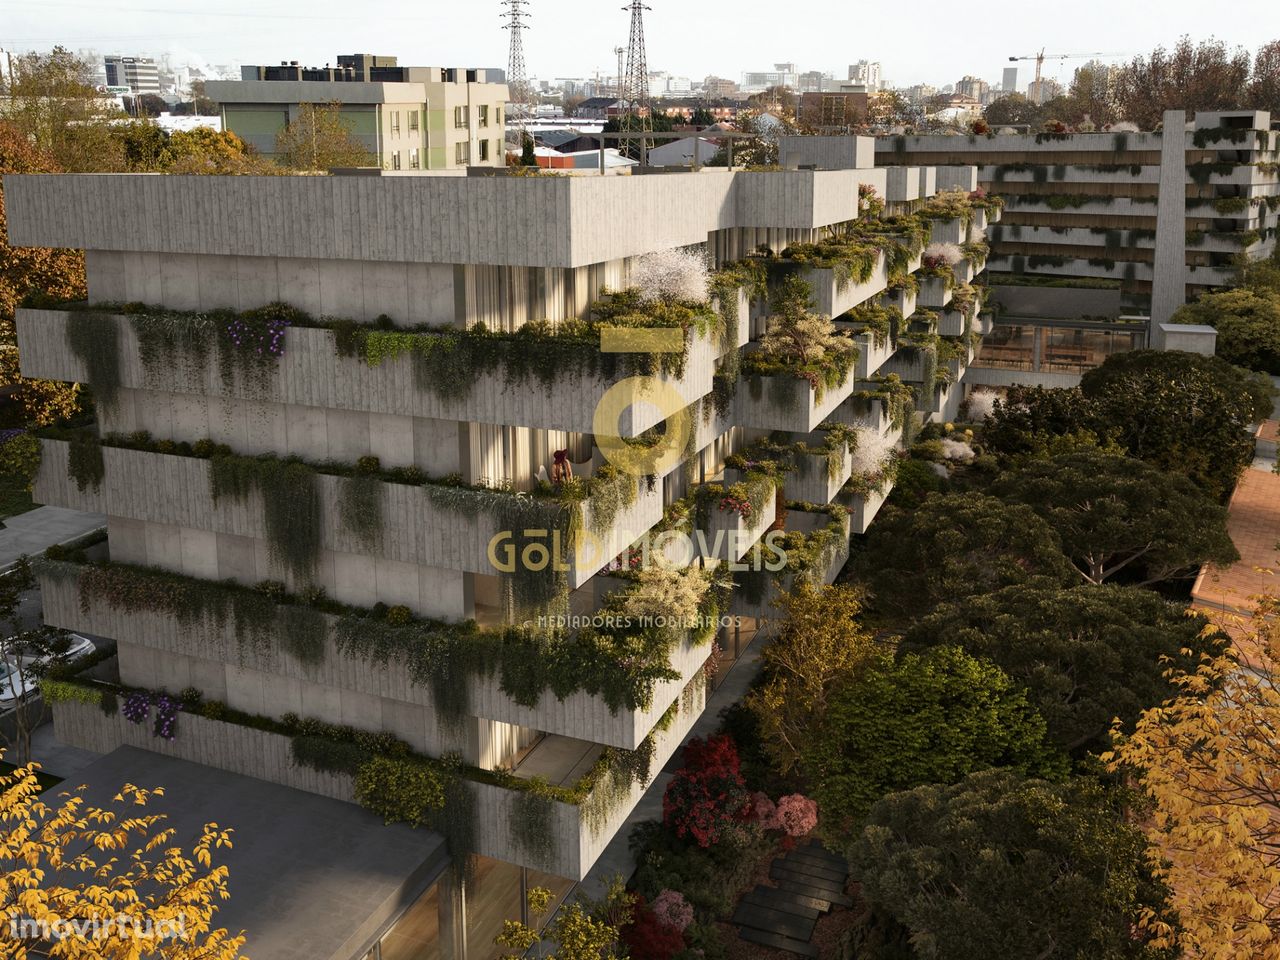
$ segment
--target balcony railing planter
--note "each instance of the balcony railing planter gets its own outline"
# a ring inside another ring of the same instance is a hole
[[[603,393],[632,374],[629,364],[618,359],[652,352],[637,348],[633,354],[606,354],[582,340],[564,342],[566,362],[555,372],[547,389],[527,389],[528,382],[517,379],[504,367],[479,369],[443,380],[428,373],[417,355],[412,332],[360,330],[388,343],[367,359],[341,355],[334,330],[319,326],[292,325],[282,332],[278,357],[251,377],[221,375],[215,349],[205,355],[145,365],[131,316],[95,314],[96,322],[116,324],[118,357],[114,372],[118,388],[237,398],[256,402],[271,401],[314,407],[594,433],[593,414]],[[70,349],[67,332],[71,311],[19,309],[17,324],[24,375],[47,379],[93,383],[84,362]],[[710,392],[715,358],[724,348],[721,333],[708,330],[704,336],[691,328],[686,335],[682,371],[658,373],[655,379],[670,385],[687,406]],[[666,414],[652,404],[636,403],[621,416],[618,429],[623,436],[635,436],[660,422]],[[539,340],[543,351],[561,349],[557,340]]]
[[[802,582],[817,586],[833,583],[847,561],[849,552],[850,520],[847,509],[841,506],[819,509],[814,506],[793,502],[788,505],[787,530],[777,542],[779,552],[762,551],[773,563],[785,563],[781,570],[752,569],[735,573],[735,587],[730,607],[731,615],[772,621],[780,616],[775,601],[781,596],[792,592]]]
[[[514,494],[429,483],[380,482],[381,521],[372,539],[352,529],[345,520],[342,505],[345,477],[317,472],[318,528],[315,532],[318,550],[383,558],[392,561],[492,575],[497,573],[488,553],[495,536],[512,538],[512,520],[503,504],[524,515]],[[252,492],[243,497],[213,496],[212,459],[102,445],[103,476],[99,488],[82,487],[70,476],[70,442],[44,438],[42,462],[34,484],[40,502],[99,513],[109,508],[112,516],[264,540],[269,537],[260,493]],[[632,503],[617,506],[607,523],[594,520],[592,503],[556,505],[554,498],[545,501],[549,518],[580,510],[579,528],[589,530],[601,547],[570,556],[566,576],[570,589],[583,585],[613,557],[662,518],[662,491],[637,480]],[[566,547],[571,543],[570,522],[562,538]],[[346,599],[335,585],[335,597]]]
[[[473,779],[465,779],[474,849],[454,854],[472,853],[559,876],[581,880],[628,817],[662,767],[679,746],[705,707],[705,683],[693,682],[677,702],[681,705],[666,728],[655,731],[647,771],[620,774],[632,778],[628,785],[606,770],[577,804],[551,796],[541,803],[541,836],[535,850],[521,832],[516,806],[530,793],[508,774],[478,772]],[[174,739],[153,736],[150,723],[132,723],[117,711],[107,712],[101,704],[102,694],[88,687],[82,694],[57,701],[54,711],[55,734],[61,742],[104,754],[126,745],[352,803],[356,796],[354,778],[350,773],[321,770],[294,761],[293,738],[273,729],[210,718],[199,713],[180,713]]]
[[[122,681],[133,686],[157,686],[163,678],[150,673],[162,662],[177,670],[181,664],[199,665],[203,693],[246,712],[261,712],[263,685],[276,692],[281,703],[302,703],[314,685],[362,694],[367,702],[382,705],[383,725],[420,751],[440,754],[459,747],[438,724],[421,723],[420,707],[439,712],[439,697],[430,682],[416,681],[402,661],[366,659],[338,646],[339,616],[294,604],[270,604],[265,608],[271,620],[267,637],[258,639],[236,634],[247,626],[233,615],[221,620],[211,617],[183,618],[163,610],[127,607],[84,593],[70,564],[59,570],[47,563],[39,575],[45,621],[66,629],[113,638],[122,644],[163,653],[164,657],[131,655],[121,665]],[[697,636],[687,635],[676,643],[667,663],[679,678],[653,682],[648,708],[611,707],[604,696],[576,688],[560,697],[549,688],[523,703],[503,688],[501,669],[472,672],[456,680],[466,686],[465,714],[627,749],[636,749],[706,661],[709,646]],[[316,640],[315,648],[302,655],[283,639],[294,634],[287,625],[296,619]],[[232,664],[226,680],[217,684],[209,664]],[[247,603],[262,602],[250,588],[243,588]]]
[[[960,244],[966,241],[968,232],[963,218],[958,218],[943,220],[934,220],[932,223],[930,239],[932,243]]]
[[[698,488],[700,523],[705,539],[704,557],[737,562],[747,555],[776,520],[777,488],[775,478],[763,475],[726,469],[725,484],[708,484]]]
[[[795,455],[796,470],[786,478],[785,491],[789,500],[822,505],[831,502],[849,478],[852,467],[852,456],[842,431],[820,430],[810,437],[806,448]]]
[[[866,255],[870,258],[869,268],[864,271],[862,261],[857,261],[826,266],[818,259],[818,265],[808,267],[803,275],[813,291],[814,308],[816,312],[832,317],[837,317],[882,292],[887,288],[889,278],[884,250],[874,250]]]
[[[919,289],[917,301],[919,307],[937,309],[946,306],[952,299],[955,282],[954,277],[944,277],[933,275],[918,274]]]
[[[892,480],[884,480],[876,484],[852,483],[847,486],[839,502],[849,510],[850,533],[862,535],[866,533],[892,490],[893,484]]]
[[[873,331],[864,331],[855,338],[859,345],[859,355],[855,370],[856,380],[866,380],[878,373],[895,352],[895,346],[890,338]]]
[[[903,317],[910,317],[917,309],[918,289],[917,282],[912,276],[909,281],[896,286],[891,285],[884,295],[883,301],[886,306],[896,309]]]
[[[781,430],[793,433],[808,434],[818,427],[851,394],[856,378],[856,359],[853,353],[800,365],[769,358],[758,352],[745,356],[742,375],[747,382],[736,393],[736,421],[740,426],[765,430]]]

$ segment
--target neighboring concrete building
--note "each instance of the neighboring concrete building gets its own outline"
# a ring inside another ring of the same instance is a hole
[[[157,65],[153,59],[109,55],[104,58],[106,85],[113,87],[128,87],[134,95],[152,94],[157,96],[161,94],[161,85]]]
[[[610,117],[616,116],[626,111],[626,105],[624,101],[612,96],[591,97],[578,104],[574,111],[575,116],[589,119],[606,120]]]
[[[703,712],[715,634],[731,662],[769,621],[772,600],[799,577],[828,584],[845,564],[849,534],[865,532],[890,489],[886,472],[913,406],[926,420],[953,418],[984,320],[975,282],[986,253],[979,237],[992,206],[937,188],[972,183],[976,171],[875,167],[869,138],[783,138],[782,165],[824,168],[565,177],[373,175],[191,178],[144,175],[5,176],[10,242],[85,250],[90,309],[19,309],[16,321],[24,375],[90,383],[98,398],[98,432],[44,441],[37,500],[108,515],[107,562],[91,565],[71,551],[41,567],[43,610],[49,622],[117,640],[120,689],[85,680],[54,709],[58,739],[103,752],[129,746],[347,803],[406,800],[375,786],[380,763],[418,783],[410,807],[447,832],[456,862],[474,856],[474,881],[430,874],[436,839],[424,829],[393,856],[352,852],[352,865],[378,859],[337,913],[365,925],[357,939],[325,922],[297,931],[317,959],[384,957],[489,958],[502,920],[520,916],[523,889],[536,883],[564,896],[607,849],[626,851],[627,818]],[[662,646],[555,618],[616,610],[631,594],[630,551],[650,530],[704,532],[694,549],[710,566],[749,557],[785,503],[784,527],[807,544],[800,568],[700,604],[697,622],[669,627]],[[692,250],[726,272],[690,327],[602,328],[600,345],[555,333],[555,323],[598,316],[603,289],[627,290],[646,255]],[[751,372],[749,348],[769,322],[756,279],[801,272],[818,309],[850,333],[860,353],[815,388],[811,367]],[[303,846],[317,871],[346,835],[292,823],[269,847],[290,892],[303,879],[287,847]],[[189,687],[171,740],[125,718],[103,694],[136,695],[158,714]],[[747,452],[779,431],[797,468],[781,489]],[[605,450],[654,450],[621,442],[644,434],[679,438],[642,468],[611,466]],[[94,783],[133,768],[148,786],[173,775],[198,786],[218,778],[143,765],[127,750]],[[873,195],[921,228],[908,234],[861,213]],[[856,426],[859,454],[883,452],[854,477],[853,450],[822,426]],[[964,259],[924,263],[927,240],[966,243]],[[217,822],[238,828],[237,792],[288,806],[240,783]],[[71,477],[86,455],[101,457],[100,481],[81,486]],[[336,822],[329,805],[311,804],[300,823]],[[890,373],[919,386],[916,402],[901,393]],[[587,549],[560,553],[552,531]],[[163,305],[125,316],[110,304]],[[725,508],[742,489],[752,509]]]
[[[696,112],[703,111],[710,113],[715,122],[733,122],[744,108],[744,104],[735,100],[723,100],[715,101],[700,99],[675,101],[665,100],[656,101],[651,105],[654,112],[687,122],[691,121]]]
[[[881,62],[862,60],[848,67],[848,81],[863,86],[870,94],[883,89],[884,85]]]
[[[800,96],[800,113],[802,122],[818,130],[833,132],[847,129],[852,126],[866,122],[868,114],[869,94],[861,91],[805,93]]]
[[[1043,78],[1039,80],[1034,80],[1029,83],[1027,95],[1029,100],[1038,105],[1044,104],[1051,100],[1063,95],[1064,89],[1061,83],[1053,79]]]
[[[245,66],[240,81],[208,81],[205,94],[221,106],[223,128],[239,135],[265,156],[274,155],[277,136],[295,118],[300,104],[339,103],[342,117],[385,170],[446,170],[477,166],[499,167],[505,165],[505,104],[509,95],[505,83],[492,82],[486,69],[398,66],[395,57],[357,54],[338,57],[337,67],[306,68],[293,61],[274,66]]]
[[[759,92],[772,87],[786,87],[796,91],[798,87],[799,74],[795,63],[776,63],[772,71],[755,71],[742,73],[742,88],[743,92]]]
[[[965,75],[955,86],[955,93],[980,102],[986,101],[990,88],[988,83],[980,78],[970,75]]]
[[[1029,351],[1040,320],[1062,323],[1109,321],[1119,350],[1134,337],[1134,324],[1114,325],[1120,316],[1151,317],[1137,331],[1157,347],[1162,345],[1161,326],[1178,307],[1201,292],[1232,282],[1237,257],[1265,258],[1275,250],[1280,219],[1280,168],[1275,159],[1280,139],[1267,112],[1200,112],[1184,134],[1184,113],[1167,113],[1163,133],[996,134],[989,136],[895,136],[877,140],[877,161],[885,164],[978,165],[980,186],[1006,200],[1004,220],[988,232],[992,247],[989,275],[995,300],[1002,305],[1006,333]]]
[[[724,78],[708,75],[703,82],[703,92],[705,97],[711,101],[735,97],[739,90],[739,83]]]

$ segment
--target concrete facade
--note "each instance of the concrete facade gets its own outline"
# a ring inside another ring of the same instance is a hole
[[[1109,315],[1141,313],[1152,317],[1152,342],[1159,337],[1159,326],[1174,310],[1201,291],[1231,282],[1235,256],[1263,259],[1275,251],[1280,215],[1280,171],[1275,164],[1280,138],[1267,112],[1199,112],[1186,133],[1184,111],[1167,112],[1162,132],[1034,133],[997,132],[986,136],[898,135],[876,140],[877,162],[889,165],[914,163],[977,168],[979,185],[1007,200],[1002,224],[990,231],[992,277],[1014,286],[1043,277],[1065,285],[1075,279],[1107,281],[1120,295],[1120,302],[1106,307]],[[992,285],[996,300],[1003,300],[1006,286]],[[1077,294],[1065,286],[1048,290],[1064,289],[1065,299]]]
[[[618,177],[287,177],[9,176],[4,183],[12,243],[85,248],[94,324],[111,325],[118,350],[116,399],[98,404],[104,478],[97,488],[73,480],[70,443],[47,438],[36,490],[42,501],[106,514],[111,561],[249,588],[267,579],[359,608],[402,605],[418,616],[494,629],[523,621],[489,552],[506,514],[460,509],[445,496],[462,482],[513,502],[546,479],[560,450],[584,477],[606,462],[593,414],[606,392],[622,390],[630,405],[615,427],[620,437],[635,437],[675,414],[652,398],[662,389],[692,418],[692,437],[676,462],[637,479],[633,501],[596,523],[589,503],[570,507],[601,543],[596,554],[568,565],[563,599],[573,613],[597,613],[605,596],[628,585],[609,563],[666,520],[665,510],[703,483],[742,480],[725,460],[775,430],[820,448],[828,422],[855,425],[899,443],[881,402],[858,397],[891,371],[918,386],[917,412],[926,419],[950,418],[959,402],[982,304],[932,317],[929,296],[889,291],[890,271],[882,254],[867,281],[841,283],[832,268],[807,270],[818,306],[841,329],[861,331],[856,308],[885,304],[903,309],[901,332],[857,332],[858,361],[841,382],[818,388],[800,374],[745,375],[728,407],[713,408],[714,378],[734,352],[755,350],[769,322],[767,299],[742,286],[725,305],[710,301],[726,329],[685,332],[683,370],[649,377],[563,373],[550,382],[507,380],[499,369],[477,368],[465,389],[447,396],[418,382],[410,354],[370,361],[340,353],[332,328],[300,322],[284,332],[282,354],[258,380],[223,375],[215,358],[148,366],[130,318],[110,303],[146,302],[174,311],[250,310],[280,300],[309,312],[431,337],[433,327],[515,331],[533,320],[559,324],[587,317],[602,288],[626,290],[643,255],[692,248],[717,269],[754,254],[775,280],[789,268],[783,250],[857,225],[863,186],[887,200],[887,214],[909,214],[932,196],[940,179],[931,167],[870,168],[868,142],[833,146],[833,167],[756,172],[718,170]],[[472,779],[480,858],[576,880],[582,878],[703,710],[710,637],[689,632],[670,652],[671,677],[655,684],[645,705],[631,710],[581,690],[519,703],[497,673],[468,676],[465,717],[444,717],[430,683],[415,683],[401,662],[371,663],[326,641],[316,662],[304,662],[277,644],[242,644],[231,626],[89,601],[66,564],[43,574],[49,621],[117,639],[122,683],[172,693],[191,686],[232,708],[276,720],[289,713],[391,734],[431,758],[453,751],[490,777]],[[57,712],[60,738],[94,750],[132,745],[350,802],[352,777],[297,767],[285,735],[184,713],[176,740],[159,743],[144,729],[71,702]],[[316,561],[306,574],[284,567],[272,553],[268,517],[259,494],[214,502],[209,460],[171,446],[209,439],[239,455],[295,456],[315,465],[320,515]],[[774,523],[780,499],[842,504],[852,533],[865,533],[889,490],[850,494],[851,459],[847,452],[831,466],[823,455],[751,515],[713,508],[706,526],[708,561],[742,559]],[[580,804],[554,801],[550,852],[528,849],[512,824],[521,792],[502,781],[508,775],[571,787],[610,750],[632,750],[651,743],[650,774],[623,788],[600,782]],[[16,320],[24,375],[82,381],[91,374],[71,343],[72,310],[21,309]],[[383,519],[373,541],[356,536],[342,522],[343,466],[370,455],[384,468],[417,466],[427,479],[376,484]],[[964,345],[935,365],[897,344],[898,333],[938,325]],[[980,209],[966,222],[946,208],[936,235],[966,242],[987,223]],[[845,541],[804,576],[830,583],[848,555]],[[828,523],[827,514],[791,510],[785,529],[808,535]],[[481,957],[460,937],[446,937],[445,958]],[[953,268],[958,287],[984,268],[966,261]],[[768,605],[737,603],[737,615],[764,620]],[[113,437],[141,432],[152,446],[134,447]],[[940,280],[937,307],[953,295]]]

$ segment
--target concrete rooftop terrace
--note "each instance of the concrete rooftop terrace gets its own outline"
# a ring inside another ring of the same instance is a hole
[[[388,825],[358,806],[123,745],[48,792],[48,799],[56,804],[58,792],[78,783],[89,785],[84,794],[89,805],[106,806],[123,784],[164,788],[164,796],[151,799],[144,812],[163,813],[176,833],[174,841],[189,853],[205,822],[232,829],[233,849],[215,851],[215,863],[228,866],[230,900],[220,902],[211,925],[247,935],[244,953],[255,960],[355,960],[364,956],[379,933],[433,881],[448,859],[441,835],[400,825]]]
[[[10,240],[14,245],[126,251],[507,266],[576,267],[707,241],[709,233],[730,228],[813,229],[857,218],[859,184],[870,184],[885,196],[887,169],[743,171],[705,168],[701,171],[619,177],[497,176],[182,176],[155,174],[88,174],[8,175],[3,178]]]

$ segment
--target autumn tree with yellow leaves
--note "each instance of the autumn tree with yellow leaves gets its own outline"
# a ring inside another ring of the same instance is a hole
[[[72,960],[137,960],[142,957],[166,960],[246,960],[239,952],[246,938],[212,926],[217,901],[228,899],[228,869],[214,864],[214,851],[231,847],[230,831],[207,823],[188,855],[175,841],[175,832],[163,815],[139,812],[163,789],[146,790],[126,784],[106,807],[91,806],[78,791],[60,793],[57,802],[42,800],[34,763],[0,777],[0,959],[17,960],[38,956]]]
[[[756,719],[765,751],[783,774],[795,770],[803,751],[820,732],[814,719],[822,716],[832,691],[875,657],[878,649],[872,636],[860,624],[862,593],[851,585],[814,586],[800,583],[792,593],[781,595],[775,603],[785,615],[776,638],[762,650],[763,683],[750,693],[745,704]]]
[[[1145,921],[1161,945],[1172,947],[1191,960],[1280,960],[1280,622],[1280,600],[1273,597],[1261,602],[1250,639],[1221,657],[1204,657],[1196,671],[1175,676],[1179,696],[1143,714],[1131,736],[1116,735],[1116,750],[1104,755],[1112,770],[1133,773],[1152,800],[1153,810],[1143,826],[1151,844],[1151,867],[1170,887],[1170,916],[1149,915]]]

